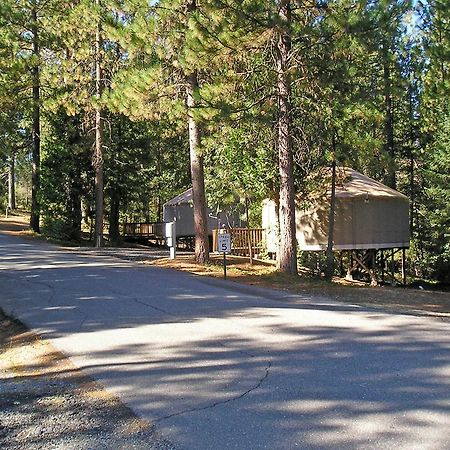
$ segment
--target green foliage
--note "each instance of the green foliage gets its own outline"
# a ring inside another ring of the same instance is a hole
[[[145,0],[102,1],[99,8],[91,0],[34,2],[6,0],[0,4],[0,163],[2,179],[0,198],[5,199],[5,172],[11,156],[17,157],[18,193],[25,200],[29,190],[32,111],[31,95],[31,69],[39,67],[42,86],[42,179],[40,196],[45,230],[61,238],[79,238],[82,210],[92,209],[93,185],[92,155],[94,112],[100,103],[105,121],[104,169],[107,217],[112,224],[125,219],[160,220],[163,203],[190,185],[187,116],[192,116],[202,131],[199,152],[204,158],[209,205],[218,210],[238,201],[249,204],[251,224],[257,225],[261,200],[266,197],[276,198],[279,187],[277,152],[277,113],[275,55],[277,33],[282,25],[276,12],[280,2],[223,0],[206,0],[189,9],[185,0],[149,2]],[[415,275],[449,281],[450,188],[449,33],[448,1],[434,0],[425,3],[391,0],[336,0],[305,5],[294,1],[289,31],[292,38],[290,68],[293,153],[296,191],[308,202],[312,191],[324,178],[315,176],[334,158],[381,181],[393,175],[399,189],[411,198],[413,242],[410,256]],[[101,52],[105,86],[102,99],[95,99],[94,66],[95,27],[101,20],[103,44]],[[31,6],[38,5],[39,56],[32,53]],[[194,91],[195,108],[186,108],[186,76],[196,72],[199,86]]]
[[[57,114],[47,116],[43,138],[43,153],[41,169],[41,202],[43,225],[43,229],[46,234],[57,239],[70,239],[79,240],[81,229],[81,205],[83,198],[86,203],[91,203],[92,173],[90,162],[90,142],[82,137],[81,122],[79,116],[72,117],[59,110]]]

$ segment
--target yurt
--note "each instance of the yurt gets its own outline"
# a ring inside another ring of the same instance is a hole
[[[190,188],[173,198],[163,205],[163,218],[164,222],[170,222],[176,219],[176,232],[178,237],[183,237],[194,236],[193,203],[193,197],[192,188]],[[226,211],[214,212],[209,208],[207,208],[208,222],[208,232],[211,236],[213,229],[217,229],[224,225],[230,228],[243,226],[239,213]]]
[[[335,198],[336,203],[333,242],[333,250],[357,250],[405,248],[409,247],[410,234],[409,229],[409,200],[405,195],[350,168],[338,168],[340,182],[336,183]],[[297,207],[296,214],[296,221],[298,248],[305,251],[326,250],[328,241],[331,186],[331,182],[327,194],[315,200],[309,201],[306,208]],[[262,217],[262,226],[266,231],[267,249],[269,253],[276,253],[278,240],[277,233],[277,219],[275,202],[271,200],[265,200],[263,204]]]

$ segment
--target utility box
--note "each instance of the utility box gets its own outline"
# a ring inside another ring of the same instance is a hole
[[[165,234],[167,246],[172,247],[176,246],[175,224],[175,223],[176,222],[169,222],[165,223]]]

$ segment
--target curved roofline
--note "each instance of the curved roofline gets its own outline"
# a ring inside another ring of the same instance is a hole
[[[340,185],[336,185],[336,197],[344,198],[367,197],[365,196],[371,197],[400,198],[409,201],[409,198],[405,195],[396,190],[389,187],[349,167],[341,167],[337,170],[343,170],[346,176],[351,178]]]

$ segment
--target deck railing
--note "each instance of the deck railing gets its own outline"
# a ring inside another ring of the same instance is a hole
[[[262,228],[231,228],[226,231],[231,234],[232,243],[231,254],[241,256],[248,256],[252,257],[257,254],[261,253],[264,231]],[[123,233],[124,237],[133,238],[148,238],[165,239],[165,227],[166,223],[162,222],[136,222],[132,223],[123,223]],[[217,235],[220,230],[214,229],[212,232],[213,251],[217,251],[218,246],[217,241]]]
[[[226,231],[231,234],[231,239],[232,243],[231,248],[231,254],[242,256],[253,256],[261,252],[264,233],[264,229],[260,228],[231,228]],[[218,251],[218,242],[217,236],[220,230],[216,229],[212,230],[213,244],[213,251]]]
[[[151,237],[164,238],[165,234],[165,222],[150,222],[152,223],[144,222],[139,222],[137,223],[124,223],[123,228],[123,233],[125,237]]]

